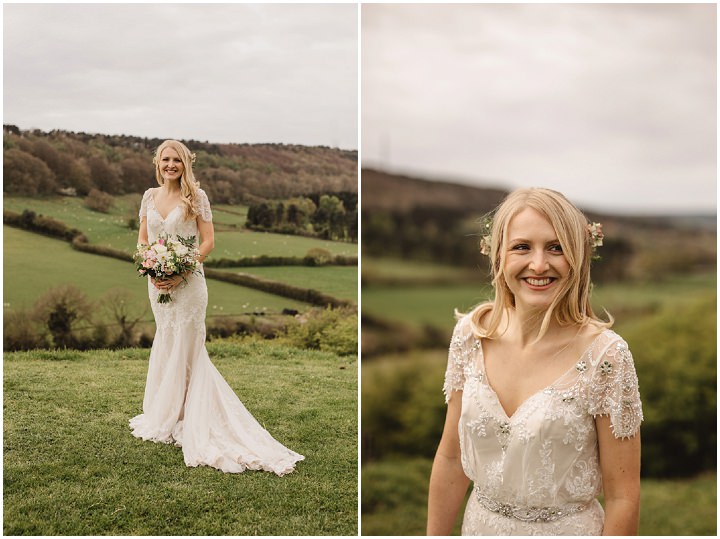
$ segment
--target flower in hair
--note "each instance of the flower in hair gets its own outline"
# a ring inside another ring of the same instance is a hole
[[[196,154],[195,153],[191,153],[190,156],[191,163],[195,163],[196,158]]]
[[[604,226],[600,223],[590,223],[586,226],[589,233],[591,246],[595,249],[595,248],[603,245],[604,233],[603,235],[602,226]]]
[[[491,251],[491,237],[492,221],[492,217],[486,216],[483,220],[481,227],[480,252],[484,255],[489,256]]]

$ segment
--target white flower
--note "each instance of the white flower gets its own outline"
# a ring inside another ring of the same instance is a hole
[[[179,244],[176,248],[175,250],[178,256],[182,257],[183,256],[187,255],[188,251],[187,247],[181,244]]]
[[[157,244],[152,247],[152,248],[155,252],[159,254],[162,253],[166,253],[167,251],[167,247],[164,245]]]

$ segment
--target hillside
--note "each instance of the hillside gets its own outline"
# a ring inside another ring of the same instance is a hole
[[[115,195],[127,193],[140,193],[156,184],[151,155],[163,139],[118,135],[92,134],[58,130],[47,132],[36,130],[21,130],[16,126],[4,125],[3,139],[4,155],[4,194],[31,196],[54,194],[61,189],[73,189],[80,195],[85,195],[93,188]],[[357,192],[357,151],[319,146],[315,147],[281,144],[221,144],[191,140],[182,140],[197,156],[194,168],[197,178],[214,203],[235,203],[318,193]]]
[[[362,236],[364,256],[379,256],[437,263],[466,268],[484,267],[485,262],[477,253],[479,219],[497,206],[508,191],[414,178],[367,169],[362,169]],[[711,270],[716,266],[716,216],[622,216],[585,211],[589,220],[603,222],[606,239],[601,254],[602,260],[594,267],[595,280],[617,280],[644,277],[650,272],[656,273],[659,265],[665,273]]]
[[[446,182],[414,178],[368,169],[362,169],[362,211],[389,210],[403,212],[422,206],[452,209],[462,214],[473,213],[479,216],[490,211],[499,204],[507,192],[499,189],[483,188]]]

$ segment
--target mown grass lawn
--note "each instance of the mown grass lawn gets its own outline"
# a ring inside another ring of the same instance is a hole
[[[4,535],[356,535],[357,529],[357,358],[340,358],[332,354],[302,350],[266,341],[246,340],[239,342],[216,341],[208,345],[211,359],[250,411],[279,441],[307,457],[292,474],[282,477],[260,471],[228,475],[207,467],[189,468],[184,465],[181,448],[142,441],[131,436],[127,420],[140,412],[149,350],[131,349],[115,351],[44,351],[4,354]]]
[[[420,458],[398,458],[365,464],[362,471],[362,512],[361,531],[363,535],[425,535],[427,512],[427,492],[432,460]],[[716,535],[716,473],[709,473],[696,478],[683,480],[667,480],[643,479],[641,486],[641,510],[639,534],[648,536],[661,535]],[[459,535],[461,515],[454,529],[454,534]]]

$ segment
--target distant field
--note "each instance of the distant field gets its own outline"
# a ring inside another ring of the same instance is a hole
[[[412,325],[431,324],[450,331],[455,323],[452,314],[454,308],[464,311],[483,301],[492,297],[492,289],[479,277],[477,286],[465,284],[420,286],[408,285],[383,286],[367,285],[362,290],[363,311],[388,319],[407,322]],[[698,275],[674,276],[658,283],[615,283],[596,286],[593,292],[593,307],[600,315],[606,309],[617,316],[618,325],[622,325],[624,313],[634,316],[638,313],[653,311],[669,304],[677,305],[716,293],[716,276],[713,272]],[[423,271],[427,274],[440,273],[442,266],[427,265]],[[397,264],[396,268],[403,269],[404,264]],[[363,272],[366,263],[363,259]]]
[[[229,268],[216,268],[223,271],[247,273],[272,280],[284,282],[298,287],[314,289],[341,299],[350,299],[357,302],[357,266],[349,266],[306,267],[301,266],[284,266],[280,267],[251,267]]]
[[[115,198],[115,206],[108,215],[96,212],[85,207],[82,199],[73,197],[57,197],[45,199],[38,199],[22,197],[4,197],[3,208],[17,212],[29,209],[37,213],[60,220],[69,226],[80,229],[88,238],[90,242],[119,249],[129,253],[134,250],[137,240],[137,231],[127,229],[126,220],[131,213],[135,215],[135,204],[139,209],[140,195],[126,195]],[[239,206],[219,205],[213,215],[218,229],[215,236],[216,246],[212,256],[219,258],[238,258],[248,256],[270,255],[281,256],[304,256],[311,248],[323,248],[334,254],[357,255],[358,247],[356,243],[335,242],[297,236],[249,231],[243,228],[247,207]],[[238,228],[230,228],[224,225],[234,225]]]
[[[211,256],[218,258],[229,258],[236,259],[241,257],[265,255],[278,256],[305,256],[311,248],[324,248],[333,254],[339,255],[356,256],[358,252],[358,243],[336,242],[298,236],[251,231],[244,229],[235,231],[217,232],[215,236],[215,249]]]
[[[3,230],[4,246],[3,268],[5,273],[3,285],[5,309],[16,309],[30,306],[48,289],[63,284],[74,284],[86,292],[91,299],[99,300],[110,288],[119,287],[129,290],[139,305],[148,305],[146,319],[153,320],[149,309],[146,285],[136,274],[132,264],[109,258],[75,251],[65,242],[5,226]],[[255,290],[208,279],[209,299],[208,314],[239,314],[249,312],[262,312],[275,313],[287,308],[303,311],[309,308],[307,304]]]
[[[474,279],[479,282],[487,276],[487,270],[482,268],[472,271],[451,266],[400,259],[369,257],[363,256],[362,261],[363,276],[374,277],[386,279],[405,279],[409,281],[424,279],[452,279],[463,280]]]
[[[137,232],[127,228],[126,220],[136,200],[139,209],[140,198],[136,195],[127,195],[120,197],[115,197],[115,207],[107,214],[96,212],[85,207],[83,199],[74,197],[33,198],[21,197],[3,197],[3,208],[17,212],[29,209],[36,213],[59,220],[72,228],[76,228],[82,231],[91,243],[97,243],[130,252],[134,249],[137,239]]]

